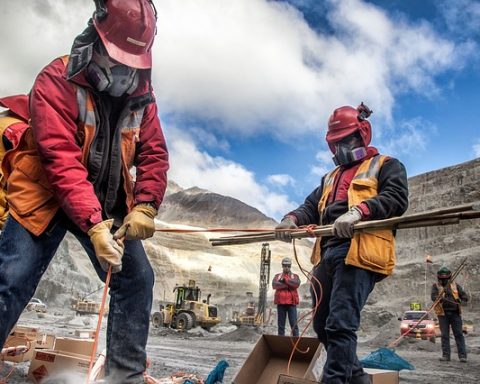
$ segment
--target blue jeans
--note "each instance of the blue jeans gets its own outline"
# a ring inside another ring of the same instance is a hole
[[[107,356],[105,369],[110,381],[114,383],[144,383],[143,374],[146,368],[146,347],[152,301],[154,278],[153,272],[140,240],[126,241],[122,271],[112,275],[109,292],[110,298],[108,321],[106,337]],[[67,231],[71,232],[79,241],[87,253],[100,279],[105,282],[106,273],[101,269],[89,237],[70,221],[64,218],[58,220],[44,233],[38,237],[33,235],[10,216],[5,225],[0,240],[0,346],[2,346],[26,305],[32,297],[41,278]]]
[[[363,370],[356,355],[357,341],[356,331],[358,330],[360,322],[360,313],[370,293],[374,288],[377,276],[375,273],[345,264],[345,257],[348,251],[350,242],[328,248],[323,252],[321,262],[313,271],[314,280],[311,288],[314,308],[317,304],[317,297],[320,301],[313,322],[314,329],[320,341],[324,344],[327,351],[327,358],[323,373],[322,383],[335,384],[351,383],[356,384],[370,383],[369,377]]]
[[[441,332],[441,341],[442,353],[444,357],[450,358],[451,351],[450,348],[450,326],[453,332],[457,348],[458,358],[465,358],[467,357],[465,341],[464,336],[462,330],[463,326],[462,317],[456,312],[446,311],[444,316],[438,316],[440,330]]]
[[[297,312],[296,305],[290,304],[289,305],[283,304],[277,304],[277,309],[278,334],[279,335],[284,336],[285,334],[286,317],[288,316],[289,323],[292,330],[293,336],[299,336],[299,329],[297,323]]]

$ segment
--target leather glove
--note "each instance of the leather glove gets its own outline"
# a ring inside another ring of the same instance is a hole
[[[333,226],[333,232],[335,237],[342,238],[352,238],[354,233],[354,224],[360,221],[362,217],[362,213],[359,208],[354,206],[347,212],[336,219]]]
[[[298,227],[292,219],[291,217],[287,216],[281,221],[281,223],[277,226],[275,228],[275,236],[276,240],[278,240],[286,242],[290,242],[292,241],[291,232],[289,231],[285,231],[288,230],[297,229]]]
[[[145,204],[137,204],[132,210],[124,219],[123,224],[115,233],[113,237],[115,239],[120,239],[124,237],[126,240],[145,239],[152,237],[155,231],[155,226],[154,219],[158,211],[153,206]]]
[[[112,273],[120,272],[122,268],[122,260],[124,249],[123,243],[114,240],[110,231],[114,220],[112,219],[103,221],[90,228],[87,233],[89,236],[94,248],[96,256],[102,268],[106,272],[108,272],[109,266],[112,265]]]

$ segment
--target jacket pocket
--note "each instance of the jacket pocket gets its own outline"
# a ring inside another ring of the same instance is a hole
[[[393,233],[389,230],[379,230],[377,231],[365,231],[359,236],[358,243],[358,256],[360,263],[373,270],[387,272],[393,269],[395,264],[394,243]]]
[[[36,210],[48,203],[55,200],[51,187],[47,179],[43,168],[37,155],[26,155],[16,163],[16,165],[8,180],[7,189],[7,198],[10,205],[20,216],[27,216]]]

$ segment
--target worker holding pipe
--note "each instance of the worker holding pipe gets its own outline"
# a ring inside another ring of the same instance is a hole
[[[113,273],[110,285],[110,302],[106,344],[107,351],[105,367],[108,383],[143,383],[146,366],[146,347],[153,294],[154,274],[141,241],[152,236],[155,230],[154,219],[165,192],[167,180],[168,154],[159,119],[151,81],[152,47],[156,31],[156,12],[151,0],[95,0],[96,9],[87,27],[74,41],[70,55],[55,59],[38,74],[29,97],[30,125],[25,131],[18,145],[6,154],[4,166],[10,214],[4,226],[0,240],[0,345],[1,347],[31,297],[67,231],[76,237],[87,253],[99,277],[105,282],[107,271],[111,268]],[[136,181],[129,171],[136,166]]]
[[[399,160],[380,154],[376,148],[369,145],[371,141],[371,125],[368,119],[372,112],[364,103],[357,107],[345,106],[335,109],[329,119],[326,140],[332,153],[336,167],[322,178],[321,184],[313,191],[297,209],[286,214],[276,229],[276,239],[291,242],[291,231],[302,225],[322,225],[333,224],[333,235],[317,238],[311,258],[313,266],[312,292],[313,304],[316,309],[313,323],[314,329],[327,351],[327,359],[323,372],[322,383],[329,384],[349,383],[354,384],[370,383],[370,378],[363,370],[356,355],[357,341],[356,333],[360,323],[360,313],[376,283],[392,273],[395,264],[394,233],[389,229],[354,232],[354,225],[362,220],[380,220],[402,215],[408,207],[408,188],[405,168]]]

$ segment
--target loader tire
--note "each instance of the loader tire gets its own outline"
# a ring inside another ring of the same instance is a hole
[[[160,312],[154,312],[151,319],[153,327],[155,328],[159,328],[163,326],[164,324],[164,317],[162,313]]]
[[[184,312],[183,312],[179,314],[178,315],[176,319],[176,329],[183,330],[189,330],[192,328],[193,324],[193,317],[190,313]]]

